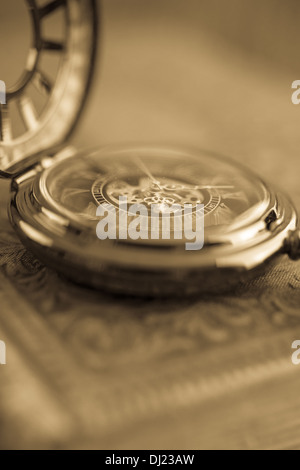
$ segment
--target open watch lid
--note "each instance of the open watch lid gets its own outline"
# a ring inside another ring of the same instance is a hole
[[[31,46],[29,50],[26,67],[20,79],[13,87],[6,90],[2,90],[0,108],[0,175],[7,176],[21,170],[37,159],[36,155],[42,152],[57,148],[70,136],[78,120],[89,90],[95,62],[97,40],[97,25],[96,0],[25,0],[29,11],[32,29]],[[56,41],[47,36],[47,22],[59,13],[61,19],[62,39]],[[45,57],[55,58],[58,64],[55,70],[55,77],[50,79],[43,69]],[[31,95],[31,89],[44,100],[42,108],[37,106]],[[22,132],[15,133],[15,120],[19,120],[23,121]]]

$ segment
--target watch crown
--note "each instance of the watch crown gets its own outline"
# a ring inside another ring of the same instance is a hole
[[[291,259],[296,261],[300,259],[300,231],[298,228],[298,230],[291,232],[290,233],[285,246],[286,251]]]

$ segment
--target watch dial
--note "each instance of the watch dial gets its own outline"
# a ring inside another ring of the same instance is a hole
[[[131,204],[143,204],[151,214],[151,206],[156,206],[163,212],[164,208],[175,204],[180,208],[187,204],[192,205],[192,210],[196,211],[199,204],[204,206],[204,221],[206,230],[221,230],[225,227],[244,225],[252,222],[262,215],[269,201],[265,187],[258,179],[247,172],[222,158],[201,151],[194,153],[188,151],[163,149],[149,147],[145,148],[102,149],[93,153],[68,158],[54,165],[42,175],[40,186],[47,200],[62,213],[79,222],[92,226],[100,219],[95,215],[99,204],[108,203],[118,211],[124,209],[120,205],[120,198],[126,197],[129,213]]]

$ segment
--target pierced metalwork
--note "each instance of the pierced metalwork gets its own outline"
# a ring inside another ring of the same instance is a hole
[[[92,75],[95,57],[97,25],[96,4],[95,0],[52,0],[40,7],[37,0],[24,0],[27,5],[31,19],[32,31],[32,43],[29,51],[25,69],[21,77],[13,87],[7,90],[7,97],[6,104],[0,104],[0,169],[4,174],[13,165],[25,160],[42,151],[46,151],[64,142],[75,126],[88,91]],[[64,38],[60,40],[55,40],[44,35],[44,24],[56,11],[62,11],[64,24]],[[54,82],[43,69],[43,57],[47,54],[52,54],[60,59],[57,75]],[[15,101],[18,114],[22,120],[25,129],[22,135],[15,136],[13,118],[11,107]],[[31,86],[47,101],[42,112],[38,111],[29,91]]]

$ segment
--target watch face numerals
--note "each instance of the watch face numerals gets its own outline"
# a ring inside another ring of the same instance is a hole
[[[149,218],[156,207],[163,212],[164,208],[174,207],[174,216],[178,207],[178,214],[186,207],[190,208],[192,218],[199,205],[203,206],[205,229],[212,229],[233,224],[240,218],[251,218],[251,209],[263,204],[266,197],[263,185],[240,169],[215,157],[201,153],[195,156],[186,153],[174,152],[167,149],[150,149],[100,150],[90,155],[70,158],[55,165],[47,171],[42,187],[46,188],[47,196],[62,212],[92,225],[97,221],[97,208],[103,204],[109,205],[117,211],[124,210],[123,203],[126,199],[126,209],[130,215],[130,208],[134,205],[143,205],[146,209]]]

